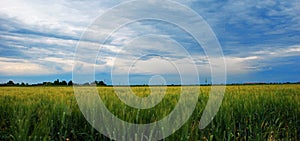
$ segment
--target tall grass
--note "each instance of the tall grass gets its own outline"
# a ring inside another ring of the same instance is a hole
[[[200,92],[198,102],[194,112],[188,121],[177,131],[164,140],[270,140],[300,140],[300,85],[250,85],[248,86],[227,86],[225,96],[219,112],[210,125],[201,131],[198,127],[199,121],[209,96],[210,86],[200,87]],[[0,87],[0,140],[102,140],[109,140],[94,129],[85,119],[79,109],[73,93],[72,87]],[[100,95],[108,109],[119,118],[125,121],[138,124],[147,123],[158,121],[169,114],[174,108],[180,96],[180,87],[168,87],[165,97],[159,104],[152,108],[143,110],[139,110],[128,106],[120,101],[114,92],[113,87],[98,87]],[[139,96],[144,97],[150,94],[150,89],[147,87],[133,87],[133,92]]]

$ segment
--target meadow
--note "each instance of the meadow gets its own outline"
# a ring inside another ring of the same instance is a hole
[[[205,129],[201,130],[198,127],[201,116],[209,96],[210,86],[201,86],[197,105],[192,115],[186,123],[178,130],[164,140],[181,140],[185,141],[206,140],[300,140],[300,84],[285,85],[251,85],[227,86],[223,101],[219,111],[214,119]],[[78,107],[73,91],[73,87],[40,87],[0,87],[0,140],[18,140],[22,141],[27,140],[110,140],[102,135],[87,122]],[[138,110],[128,106],[121,102],[115,94],[113,87],[98,87],[98,90],[107,108],[120,119],[133,123],[146,123],[158,121],[169,114],[175,106],[180,96],[180,86],[171,86],[167,88],[165,97],[158,105],[152,108],[143,110]],[[135,94],[142,97],[147,96],[150,92],[150,88],[146,87],[131,87]]]

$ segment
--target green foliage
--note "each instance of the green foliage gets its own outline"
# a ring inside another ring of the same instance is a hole
[[[70,86],[74,85],[72,84],[74,83],[70,80],[67,85]]]
[[[106,86],[105,82],[103,81],[95,81],[95,84],[98,86]]]
[[[11,80],[7,82],[7,85],[12,85],[10,86],[15,85],[13,81]]]
[[[210,86],[201,86],[198,102],[195,111],[188,121],[177,131],[165,140],[188,140],[192,141],[197,140],[299,140],[300,133],[299,129],[300,125],[300,85],[250,85],[248,86],[228,86],[220,110],[212,122],[205,129],[201,130],[198,127],[199,121],[209,96]],[[72,87],[0,87],[0,140],[85,140],[109,140],[94,129],[85,119],[78,107],[74,96]],[[135,109],[122,103],[115,93],[113,87],[98,87],[99,93],[107,108],[120,119],[133,123],[148,123],[157,121],[168,115],[175,107],[180,96],[180,87],[167,87],[167,93],[162,101],[153,108],[142,110]],[[141,97],[145,97],[149,95],[150,91],[149,87],[132,87],[133,93]]]

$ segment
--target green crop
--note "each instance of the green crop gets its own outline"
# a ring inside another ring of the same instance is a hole
[[[188,140],[192,141],[199,140],[300,140],[300,85],[292,84],[294,85],[259,85],[237,86],[227,86],[225,95],[219,111],[212,122],[203,131],[198,128],[200,119],[209,96],[210,86],[201,86],[197,105],[190,119],[177,131],[164,140]],[[0,87],[0,140],[18,140],[22,141],[27,140],[109,140],[90,125],[85,119],[78,107],[73,91],[73,87]],[[100,95],[106,106],[111,112],[119,118],[125,121],[138,124],[150,123],[158,121],[169,114],[175,107],[180,97],[180,86],[167,87],[165,98],[159,104],[152,108],[140,110],[131,107],[121,102],[115,93],[113,87],[98,87]],[[137,95],[144,98],[150,94],[150,88],[146,87],[132,87],[132,91]]]

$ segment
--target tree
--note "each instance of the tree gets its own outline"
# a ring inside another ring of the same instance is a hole
[[[11,80],[7,82],[7,85],[14,85],[14,82]]]
[[[58,78],[57,80],[55,80],[53,84],[56,86],[58,86],[60,83]]]
[[[64,79],[60,84],[64,86],[68,85],[67,84],[67,83]]]
[[[100,86],[105,86],[107,85],[103,82],[105,81],[99,81],[98,84]]]
[[[67,85],[70,86],[74,85],[73,84],[72,80],[70,80]]]
[[[91,83],[87,82],[81,85],[85,86],[89,86],[90,84]]]

